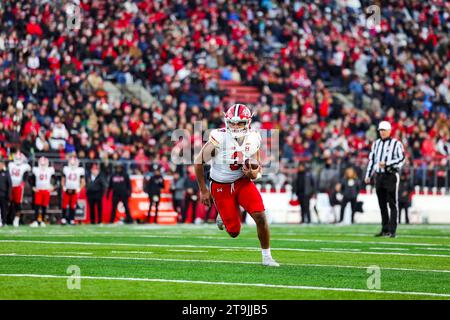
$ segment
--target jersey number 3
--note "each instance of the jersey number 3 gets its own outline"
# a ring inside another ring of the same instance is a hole
[[[243,153],[239,151],[237,151],[233,153],[232,159],[236,159],[233,164],[230,165],[230,169],[233,171],[240,169],[242,167],[243,157]]]

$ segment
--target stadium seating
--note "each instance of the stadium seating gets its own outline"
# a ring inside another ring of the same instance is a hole
[[[323,154],[332,154],[336,166],[356,165],[364,167],[371,142],[376,137],[375,126],[383,118],[393,123],[393,134],[405,144],[409,163],[416,167],[428,162],[431,178],[421,179],[416,170],[410,170],[412,181],[429,186],[442,182],[448,188],[450,137],[449,102],[450,52],[448,48],[449,18],[444,2],[405,2],[402,9],[392,0],[381,7],[381,26],[368,28],[364,11],[367,1],[354,1],[360,6],[351,6],[344,1],[318,2],[241,1],[228,4],[211,1],[201,5],[196,2],[157,2],[145,0],[119,2],[79,0],[81,26],[79,30],[57,25],[57,21],[66,21],[67,13],[50,1],[40,3],[30,0],[7,2],[0,8],[0,154],[6,159],[17,146],[32,160],[37,153],[56,153],[61,159],[74,149],[80,158],[134,160],[142,148],[148,162],[165,163],[173,147],[167,133],[176,128],[192,131],[191,121],[206,119],[209,127],[219,125],[217,115],[233,102],[247,103],[256,113],[254,124],[281,130],[282,143],[281,158],[293,164],[300,158],[306,158],[319,168],[323,162]],[[58,150],[52,149],[50,142],[56,117],[60,118],[68,133],[66,146]],[[412,21],[419,21],[423,32],[417,32]],[[396,37],[400,40],[387,48],[386,43]],[[132,172],[140,173],[139,166],[131,166]],[[176,166],[169,166],[167,171],[173,171]],[[399,17],[399,22],[388,17]]]

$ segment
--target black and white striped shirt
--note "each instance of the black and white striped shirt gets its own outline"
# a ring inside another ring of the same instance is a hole
[[[405,158],[404,149],[402,143],[395,139],[390,137],[384,140],[380,138],[375,141],[372,145],[371,150],[369,157],[369,162],[366,174],[366,178],[370,178],[374,172],[378,173],[382,173],[394,171],[398,171],[403,166],[405,162]],[[385,168],[378,167],[380,162],[385,162]]]

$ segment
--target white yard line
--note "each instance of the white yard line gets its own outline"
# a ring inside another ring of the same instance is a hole
[[[85,255],[93,255],[93,253],[91,252],[55,252],[53,253],[62,254],[70,254]]]
[[[349,233],[341,232],[337,233],[335,232],[331,232],[327,233],[323,232],[301,232],[305,230],[299,230],[300,232],[279,232],[272,229],[272,233],[282,236],[324,236],[328,237],[333,236],[344,236],[367,237],[374,237],[375,232],[373,233],[355,233],[347,232]],[[450,239],[450,236],[445,235],[434,235],[406,234],[398,233],[396,238],[425,238]],[[312,228],[308,230],[313,230]],[[409,231],[414,231],[413,229]]]
[[[205,250],[177,250],[173,249],[171,250],[166,250],[169,252],[184,252],[199,253],[204,253],[209,251]]]
[[[0,257],[4,256],[7,257],[32,257],[47,258],[92,259],[119,260],[157,261],[168,262],[200,263],[237,264],[243,264],[260,265],[260,262],[246,261],[215,260],[197,259],[160,258],[148,258],[134,257],[112,256],[82,256],[60,255],[38,254],[28,254],[6,253],[4,254],[0,254]],[[370,266],[333,265],[327,264],[312,264],[290,263],[282,263],[283,266],[321,267],[344,268],[366,269]],[[420,272],[443,273],[450,273],[450,270],[426,269],[403,268],[389,267],[382,267],[381,270],[407,271]],[[126,251],[132,253],[143,253],[138,251]],[[111,251],[114,252],[127,252],[125,251]]]
[[[111,253],[125,253],[140,254],[153,254],[153,252],[145,251],[113,251],[115,250],[111,251]]]
[[[271,238],[271,240],[279,240],[297,242],[321,242],[338,243],[342,243],[365,244],[380,244],[393,245],[416,246],[441,246],[450,247],[450,244],[444,244],[422,243],[400,242],[395,242],[373,241],[369,241],[347,240],[333,240],[311,239],[306,239],[286,238]]]
[[[87,242],[50,241],[32,240],[0,240],[0,243],[36,243],[58,245],[82,245],[105,246],[119,246],[142,247],[162,247],[185,248],[200,248],[223,249],[231,249],[255,251],[259,251],[261,249],[254,247],[239,247],[217,246],[193,245],[156,244],[145,244],[123,243],[109,243]],[[309,252],[318,252],[339,253],[356,254],[379,255],[387,255],[410,256],[434,257],[443,258],[450,258],[450,255],[440,254],[430,254],[410,253],[388,252],[353,251],[336,249],[330,250],[305,249],[295,248],[276,248],[272,248],[273,251],[286,251]]]
[[[450,236],[424,235],[419,235],[421,234],[416,235],[406,234],[397,234],[398,237],[405,238],[427,238],[446,239],[450,239]],[[369,237],[373,236],[373,234],[357,233],[341,233],[339,234],[331,234],[334,235],[353,236],[362,236]],[[330,236],[330,234],[327,235]]]
[[[394,291],[392,290],[373,290],[365,289],[343,288],[327,287],[284,285],[257,283],[222,282],[201,281],[195,280],[163,279],[147,278],[110,277],[101,276],[80,276],[80,279],[93,280],[107,280],[143,282],[181,283],[189,284],[208,285],[238,286],[247,287],[256,287],[271,288],[288,289],[307,290],[330,291],[350,292],[373,293],[389,294],[410,295],[424,296],[443,297],[450,298],[450,294],[423,292]],[[0,274],[0,277],[8,277],[49,278],[66,279],[70,277],[68,276],[38,274]]]
[[[347,248],[349,249],[345,248],[346,249],[342,248],[320,248],[320,250],[327,251],[333,250],[334,251],[347,251],[358,252],[362,250],[360,249],[353,249]]]
[[[407,251],[410,249],[406,248],[399,248],[383,247],[371,247],[368,249],[375,250],[402,250]],[[422,248],[417,248],[420,249]]]

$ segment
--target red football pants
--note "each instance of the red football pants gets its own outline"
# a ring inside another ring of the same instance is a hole
[[[239,206],[241,206],[250,214],[258,212],[262,212],[265,210],[262,198],[260,193],[253,182],[245,177],[239,179],[233,183],[220,183],[212,181],[210,190],[217,210],[221,217],[228,233],[239,233],[241,226],[241,214]]]
[[[65,209],[69,206],[70,209],[76,209],[77,202],[78,198],[78,193],[76,192],[72,193],[68,193],[67,191],[63,193],[62,202],[62,208]]]
[[[48,207],[50,202],[50,190],[37,190],[35,193],[35,205],[38,206]]]
[[[12,186],[11,197],[11,201],[16,204],[21,204],[23,200],[24,186],[22,183],[21,185],[13,187]]]

